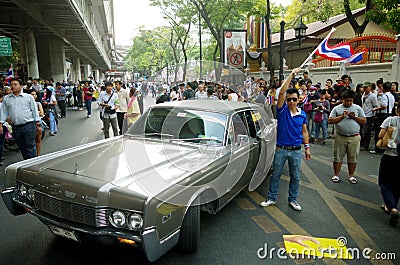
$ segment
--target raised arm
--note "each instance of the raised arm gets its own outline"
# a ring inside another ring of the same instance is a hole
[[[300,69],[301,68],[294,68],[291,73],[283,82],[281,86],[280,91],[278,98],[278,102],[277,104],[278,108],[281,108],[283,105],[285,101],[286,90],[287,90],[292,79],[299,73]]]

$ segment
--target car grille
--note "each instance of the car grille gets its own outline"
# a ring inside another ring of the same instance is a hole
[[[34,201],[36,207],[40,210],[57,217],[91,226],[98,227],[103,227],[108,226],[108,214],[109,214],[107,209],[98,209],[68,202],[62,201],[39,192],[35,192],[35,197]]]

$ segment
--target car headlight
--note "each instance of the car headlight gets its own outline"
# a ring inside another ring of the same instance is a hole
[[[34,192],[33,188],[29,187],[27,191],[27,197],[29,200],[34,201]]]
[[[142,217],[138,214],[134,214],[136,213],[129,215],[127,224],[129,228],[136,231],[142,228],[143,226],[143,221]]]
[[[27,195],[27,188],[24,184],[20,184],[18,190],[20,195],[24,197],[28,196]]]
[[[111,216],[111,223],[116,227],[123,227],[126,223],[126,218],[124,213],[123,212],[116,210],[118,211],[114,211]]]

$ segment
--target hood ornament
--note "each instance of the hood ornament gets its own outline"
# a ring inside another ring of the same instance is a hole
[[[80,171],[79,168],[79,164],[76,163],[76,166],[74,174],[77,175],[78,175]]]

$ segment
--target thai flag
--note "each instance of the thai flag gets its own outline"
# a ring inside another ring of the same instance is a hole
[[[307,102],[308,100],[308,96],[304,96],[304,99],[303,97],[302,102],[303,104]]]
[[[10,80],[14,78],[13,71],[13,67],[11,64],[7,75],[7,76],[5,80],[7,83],[8,85],[10,82]]]
[[[272,105],[273,103],[273,97],[271,96],[267,96],[267,100],[266,100],[268,105]]]
[[[356,53],[349,43],[344,42],[333,46],[329,46],[328,43],[331,36],[335,30],[333,27],[331,31],[327,36],[320,44],[317,48],[316,53],[322,57],[329,60],[347,63],[356,63],[361,62],[363,54],[368,50],[364,49],[363,51]]]

